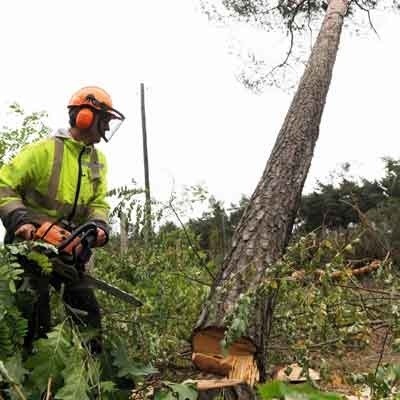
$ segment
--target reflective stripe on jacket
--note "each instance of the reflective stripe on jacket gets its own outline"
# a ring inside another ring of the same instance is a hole
[[[77,187],[79,166],[78,161],[79,155],[83,148],[81,184],[75,215],[72,222],[79,224],[87,220],[95,219],[107,223],[108,218],[109,206],[106,200],[107,185],[106,180],[106,160],[104,154],[99,151],[92,146],[87,146],[69,137],[61,135],[40,140],[27,146],[9,163],[0,168],[0,217],[3,218],[17,209],[26,209],[32,218],[32,222],[41,223],[47,219],[66,218],[72,211]]]

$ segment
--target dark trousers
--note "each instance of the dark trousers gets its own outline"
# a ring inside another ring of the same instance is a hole
[[[94,293],[93,289],[89,287],[83,279],[74,282],[66,280],[56,273],[46,275],[38,273],[37,266],[32,265],[32,262],[23,259],[19,261],[23,267],[25,272],[20,286],[18,290],[21,294],[19,303],[22,314],[28,321],[28,331],[24,343],[25,349],[30,353],[34,340],[45,337],[51,327],[50,292],[51,285],[57,291],[62,294],[62,298],[67,312],[76,324],[89,330],[96,332],[95,336],[87,343],[89,350],[93,353],[100,353],[102,348],[101,339],[101,320],[100,309]],[[26,297],[23,293],[28,293],[32,301],[27,301]]]

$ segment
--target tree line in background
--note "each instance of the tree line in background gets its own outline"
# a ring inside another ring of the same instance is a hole
[[[330,231],[343,231],[354,229],[361,223],[363,219],[367,218],[385,242],[385,248],[397,259],[399,255],[400,231],[400,160],[385,158],[383,162],[383,175],[380,179],[370,180],[365,178],[351,176],[350,172],[351,168],[350,164],[343,165],[340,171],[334,171],[335,176],[329,183],[318,181],[313,191],[302,196],[300,209],[296,218],[294,233],[294,241],[300,236],[316,231],[320,236]],[[198,218],[188,220],[187,226],[198,236],[200,248],[216,263],[220,263],[229,248],[233,233],[249,201],[248,197],[243,196],[238,203],[225,207],[222,202],[212,197],[209,200],[208,210]],[[169,223],[161,229],[172,229],[173,225]],[[383,255],[379,253],[370,255],[378,257]]]

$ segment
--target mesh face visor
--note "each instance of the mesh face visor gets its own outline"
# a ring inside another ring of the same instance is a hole
[[[120,112],[104,103],[99,101],[93,96],[87,96],[86,100],[90,102],[97,111],[98,111],[100,116],[99,121],[99,130],[103,139],[108,142],[119,128],[125,119],[124,115]]]
[[[107,110],[102,109],[99,122],[100,127],[100,131],[104,140],[108,142],[120,127],[125,119],[124,115],[118,111],[110,107],[107,107]]]

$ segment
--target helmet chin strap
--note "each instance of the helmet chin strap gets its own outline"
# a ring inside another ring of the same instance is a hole
[[[101,138],[107,143],[110,141],[104,136],[106,135],[101,135]]]

